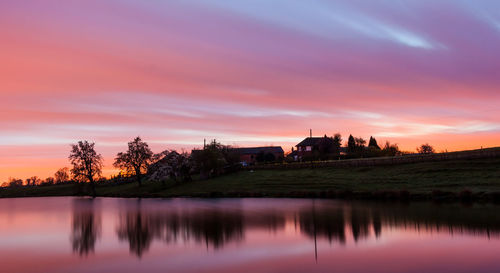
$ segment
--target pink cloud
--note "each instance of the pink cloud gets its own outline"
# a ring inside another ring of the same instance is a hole
[[[489,9],[480,6],[466,7],[446,0],[438,10],[427,3],[406,3],[399,7],[378,6],[369,8],[357,2],[342,3],[345,14],[329,14],[337,18],[336,24],[321,24],[325,18],[309,18],[316,10],[292,10],[303,19],[298,26],[282,11],[261,10],[259,14],[251,9],[194,3],[154,5],[136,2],[66,1],[30,1],[30,6],[16,1],[4,1],[0,6],[0,58],[2,62],[0,69],[1,182],[9,176],[50,175],[64,163],[69,144],[83,138],[97,141],[110,167],[114,155],[134,136],[140,135],[151,142],[155,149],[190,149],[206,138],[216,138],[238,146],[271,144],[284,145],[287,150],[312,128],[317,135],[340,133],[346,138],[350,133],[367,138],[373,135],[399,143],[403,149],[413,150],[420,142],[431,142],[440,151],[499,145],[498,93],[500,64],[496,51],[500,43],[499,32],[484,13]],[[322,1],[322,10],[333,12],[331,4]],[[294,2],[290,9],[301,6]]]

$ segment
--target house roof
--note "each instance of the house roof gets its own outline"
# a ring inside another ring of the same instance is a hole
[[[296,145],[296,147],[303,146],[312,146],[319,145],[321,140],[325,138],[323,137],[308,137]],[[339,147],[339,151],[342,152],[347,152],[347,147]]]
[[[271,146],[267,147],[252,147],[236,148],[232,148],[241,154],[257,154],[261,152],[270,153],[284,153],[284,150],[279,146]]]
[[[300,146],[314,146],[319,144],[319,142],[324,138],[322,137],[308,137],[296,145],[297,147]]]

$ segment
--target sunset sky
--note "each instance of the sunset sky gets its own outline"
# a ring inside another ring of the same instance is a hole
[[[190,149],[201,146],[205,138],[236,146],[281,145],[286,151],[309,134],[309,128],[317,136],[341,133],[345,141],[350,134],[368,139],[372,134],[381,144],[387,140],[397,143],[404,150],[414,151],[419,144],[429,142],[438,151],[500,146],[500,1],[492,0],[406,0],[330,0],[203,0],[164,1],[156,0],[1,0],[0,6],[0,183],[11,177],[25,178],[34,175],[44,178],[53,174],[58,168],[66,166],[71,143],[84,139],[96,142],[96,148],[105,158],[106,175],[113,174],[112,163],[116,153],[125,150],[127,141],[139,135],[157,152],[167,149]]]

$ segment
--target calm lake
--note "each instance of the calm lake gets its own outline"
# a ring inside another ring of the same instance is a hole
[[[26,272],[260,272],[500,272],[500,219],[498,206],[476,204],[467,206],[460,204],[350,202],[325,200],[297,199],[105,199],[69,198],[44,198],[0,199],[0,271],[9,273]]]

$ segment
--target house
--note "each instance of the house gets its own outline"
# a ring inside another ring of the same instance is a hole
[[[296,145],[297,149],[296,148],[295,160],[299,160],[305,157],[317,156],[320,151],[324,153],[331,154],[329,153],[335,154],[336,148],[334,148],[334,143],[333,139],[325,135],[324,137],[313,137],[311,136],[306,138]],[[339,147],[338,153],[342,154],[346,154],[347,150],[346,147]],[[327,151],[329,152],[325,152],[325,148]]]
[[[314,151],[319,151],[319,148],[322,140],[326,138],[322,137],[312,137],[312,136],[306,138],[296,145],[297,149],[297,155],[300,159],[300,157],[308,156],[312,155]]]
[[[240,161],[248,164],[252,164],[258,161],[273,161],[280,160],[284,158],[284,150],[279,146],[271,146],[267,147],[254,147],[234,148],[232,149],[240,155]]]

